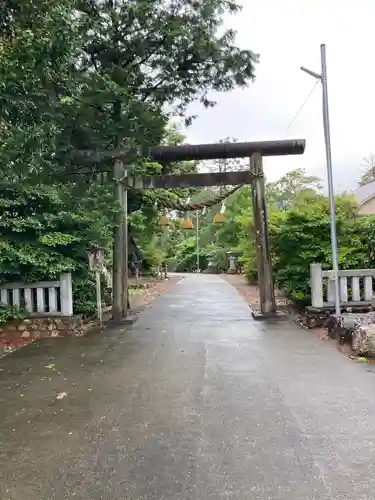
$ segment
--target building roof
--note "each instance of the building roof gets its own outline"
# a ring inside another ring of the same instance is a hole
[[[365,184],[361,185],[356,189],[355,194],[358,204],[360,205],[364,203],[368,200],[374,197],[375,197],[375,180],[372,181]]]

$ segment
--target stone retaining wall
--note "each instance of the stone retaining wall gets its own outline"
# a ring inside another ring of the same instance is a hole
[[[18,321],[12,321],[6,324],[0,325],[0,339],[6,340],[10,340],[19,338],[33,340],[41,338],[52,337],[81,336],[85,333],[85,326],[81,317],[77,316],[75,317],[31,317]]]
[[[349,344],[354,354],[360,356],[375,358],[375,312],[371,312],[369,313],[345,313],[338,317],[332,315],[327,323],[328,328],[328,332],[331,338],[337,338],[341,344]]]

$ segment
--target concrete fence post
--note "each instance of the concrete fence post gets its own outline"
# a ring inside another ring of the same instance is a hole
[[[321,264],[315,263],[310,264],[310,275],[311,295],[312,307],[318,308],[322,308],[324,304],[323,299],[323,284],[322,271]]]
[[[73,316],[73,300],[72,281],[72,277],[70,273],[64,273],[60,275],[60,294],[61,308],[61,312],[63,316]]]

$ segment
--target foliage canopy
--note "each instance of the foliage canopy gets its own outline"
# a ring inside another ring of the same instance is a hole
[[[103,245],[110,260],[115,215],[119,208],[113,201],[112,161],[76,161],[71,154],[75,150],[107,151],[114,148],[182,142],[183,138],[176,129],[168,125],[172,116],[179,116],[189,123],[194,118],[186,114],[187,105],[198,100],[205,106],[213,106],[212,91],[229,91],[236,87],[243,87],[253,80],[257,55],[236,45],[234,32],[223,27],[223,15],[238,12],[240,8],[234,0],[151,0],[128,1],[78,0],[5,0],[0,7],[0,157],[2,197],[1,201],[0,277],[2,281],[25,281],[53,278],[62,271],[73,271],[76,290],[76,312],[88,312],[94,303],[88,295],[86,249],[93,243]],[[157,193],[132,193],[128,196],[132,231],[146,257],[155,264],[164,259],[166,250],[155,230]],[[192,161],[163,166],[131,158],[133,171],[137,174],[196,170],[196,166]],[[186,189],[161,193],[161,197],[186,197]]]

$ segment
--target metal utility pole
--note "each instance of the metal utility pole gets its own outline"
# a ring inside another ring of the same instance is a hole
[[[326,49],[325,43],[320,46],[321,60],[321,73],[319,74],[304,67],[299,68],[303,71],[316,79],[321,81],[322,85],[323,122],[325,143],[327,172],[329,196],[330,220],[331,242],[333,277],[335,285],[335,313],[338,317],[341,313],[340,300],[340,295],[338,273],[338,257],[337,238],[335,214],[335,206],[333,182],[331,145],[330,130],[329,116],[328,97],[327,78]]]

